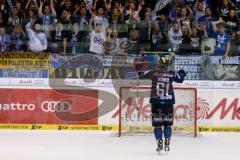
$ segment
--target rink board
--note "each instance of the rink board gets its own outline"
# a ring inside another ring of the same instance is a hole
[[[67,85],[72,87],[69,92],[59,92],[59,90],[55,88],[54,89],[49,86],[49,80],[45,79],[9,79],[5,78],[0,81],[1,88],[0,91],[1,95],[0,100],[0,129],[5,130],[5,129],[40,130],[117,130],[119,121],[116,115],[118,109],[117,104],[105,94],[109,93],[117,96],[118,90],[114,89],[111,80],[97,80],[91,83],[87,83],[80,80],[72,79],[63,80]],[[224,82],[202,81],[186,81],[181,85],[175,85],[178,87],[194,87],[198,89],[198,131],[203,132],[240,132],[239,122],[240,120],[240,105],[239,101],[240,95],[240,82]],[[69,100],[69,99],[74,101],[76,103],[72,103],[71,109],[77,113],[80,113],[93,110],[92,114],[93,118],[77,119],[59,119],[59,115],[51,110],[44,112],[41,109],[41,102],[45,101],[58,102],[62,100]],[[12,104],[10,103],[34,104],[35,108],[33,106],[24,111],[20,110],[11,110],[10,106],[5,104]],[[71,93],[77,90],[75,87],[81,85],[86,85],[92,91],[85,91],[85,96]],[[118,87],[135,85],[136,81],[124,81],[122,80],[117,83]],[[103,108],[99,107],[103,100],[106,100],[105,105],[113,108],[105,113]],[[112,107],[113,104],[116,106]]]

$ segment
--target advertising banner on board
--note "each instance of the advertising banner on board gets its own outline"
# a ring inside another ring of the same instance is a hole
[[[3,124],[75,124],[98,125],[98,90],[77,90],[69,89],[58,90],[48,89],[19,89],[15,88],[13,89],[0,89],[0,123]]]

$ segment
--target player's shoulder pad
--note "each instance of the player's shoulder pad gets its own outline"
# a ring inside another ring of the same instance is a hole
[[[171,74],[175,74],[176,72],[172,70],[168,71],[167,73]]]

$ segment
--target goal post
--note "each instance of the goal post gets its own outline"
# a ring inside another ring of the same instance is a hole
[[[131,86],[127,87],[119,87],[119,115],[118,132],[118,136],[140,134],[153,133],[153,128],[151,125],[151,106],[149,102],[151,87],[149,86]],[[180,135],[190,135],[197,138],[197,92],[196,88],[185,88],[175,87],[174,89],[176,102],[174,106],[174,115],[173,134]]]

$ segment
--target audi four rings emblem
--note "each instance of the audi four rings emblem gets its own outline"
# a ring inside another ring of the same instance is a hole
[[[69,112],[71,109],[71,103],[67,101],[43,101],[41,105],[41,107],[42,111],[47,112]]]

